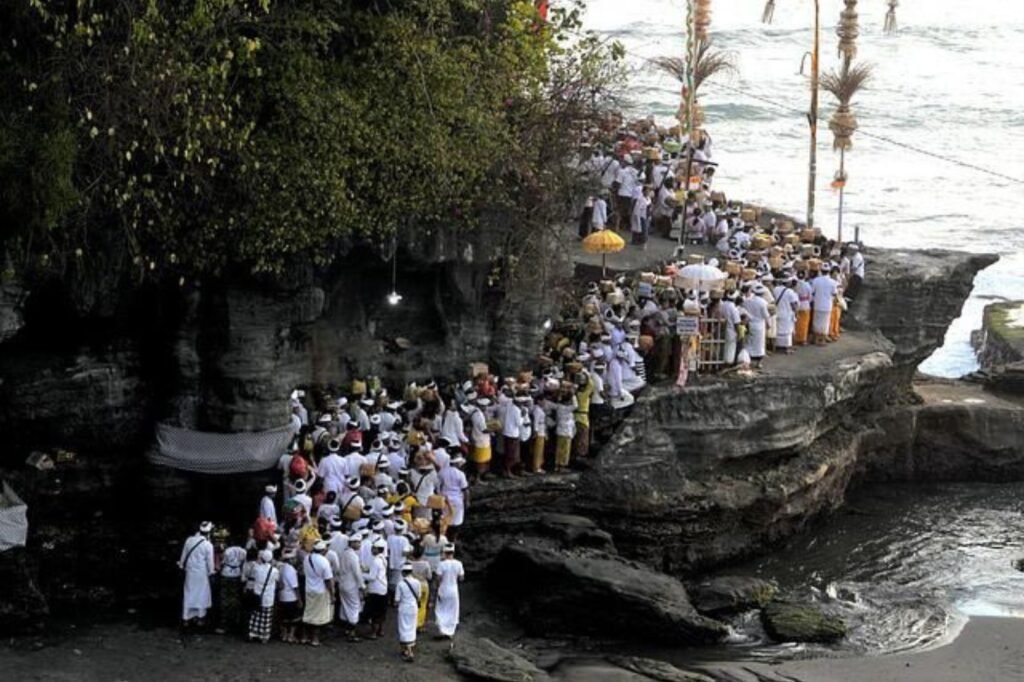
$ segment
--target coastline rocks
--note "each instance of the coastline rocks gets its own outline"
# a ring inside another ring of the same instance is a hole
[[[707,614],[718,614],[733,613],[755,608],[761,608],[768,604],[777,591],[776,586],[769,581],[753,577],[739,576],[722,576],[700,582],[690,590],[694,605],[699,612]]]
[[[815,605],[781,601],[775,601],[767,605],[761,612],[762,622],[768,635],[777,642],[799,642],[832,643],[844,638],[847,633],[847,627],[842,619],[825,613]]]
[[[499,553],[489,570],[489,583],[494,591],[508,598],[528,628],[541,633],[559,632],[678,644],[698,644],[719,641],[727,632],[724,624],[700,615],[692,605],[683,585],[676,580],[615,556],[597,552],[573,553],[524,545],[508,545]]]
[[[6,596],[0,600],[0,634],[19,634],[41,631],[49,614],[49,610],[46,599],[38,587],[35,578],[35,572],[30,562],[27,551],[24,547],[16,547],[0,553],[0,583]]]
[[[1024,360],[1024,301],[1007,301],[988,304],[984,307],[982,327],[979,337],[980,347],[977,348],[981,367],[987,369],[1018,362]]]
[[[489,639],[460,635],[454,643],[448,656],[459,673],[472,679],[496,682],[541,682],[550,679],[547,674],[525,658],[499,646]]]
[[[0,283],[0,344],[15,336],[24,324],[22,305],[23,300],[26,294],[20,285],[14,281]]]
[[[960,314],[963,303],[972,291],[975,274],[998,260],[998,256],[990,254],[974,254],[945,250],[913,250],[869,248],[864,251],[867,262],[867,276],[858,297],[844,318],[844,325],[853,328],[880,330],[895,346],[894,362],[908,370],[908,379],[917,365],[942,344],[950,322]]]

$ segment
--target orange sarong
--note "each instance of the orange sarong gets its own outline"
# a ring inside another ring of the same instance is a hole
[[[834,339],[838,339],[840,336],[840,330],[841,308],[837,305],[833,305],[830,322],[829,332],[829,336]]]
[[[802,345],[806,344],[810,326],[811,314],[811,310],[801,310],[797,312],[797,316],[794,333],[794,343]]]

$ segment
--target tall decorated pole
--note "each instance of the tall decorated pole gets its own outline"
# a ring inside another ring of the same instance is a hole
[[[845,8],[841,13],[836,32],[839,37],[839,54],[841,61],[840,69],[826,73],[821,86],[836,98],[838,105],[829,121],[829,127],[834,136],[833,149],[840,152],[840,161],[839,170],[833,182],[833,187],[839,190],[839,206],[837,230],[837,240],[842,242],[842,227],[846,179],[845,166],[845,153],[852,148],[852,135],[859,126],[851,108],[852,97],[869,81],[871,69],[866,65],[853,65],[853,60],[857,54],[856,40],[859,34],[858,17],[856,10],[857,0],[844,0]]]
[[[685,108],[685,124],[687,159],[684,181],[684,196],[688,202],[693,156],[693,136],[695,124],[694,108],[696,100],[694,82],[694,75],[695,57],[697,47],[696,28],[696,17],[694,9],[694,0],[687,0],[685,78],[684,90],[685,100],[682,104]],[[681,243],[684,230],[681,229],[679,238]]]

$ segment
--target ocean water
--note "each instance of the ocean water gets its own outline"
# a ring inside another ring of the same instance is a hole
[[[849,239],[856,225],[868,246],[956,249],[1000,254],[1000,262],[978,275],[973,293],[947,334],[945,345],[922,365],[922,372],[954,378],[978,368],[968,337],[980,324],[983,305],[996,299],[1024,299],[1024,55],[1024,4],[997,0],[904,0],[897,10],[898,32],[884,35],[885,0],[860,0],[859,60],[874,65],[874,78],[852,105],[862,131],[1022,180],[1019,184],[859,133],[854,135],[854,149],[846,155],[847,184],[844,211],[844,237]],[[812,46],[813,1],[777,0],[773,24],[760,23],[764,0],[713,0],[711,34],[717,47],[734,53],[738,73],[707,82],[701,96],[719,168],[715,183],[728,194],[802,217],[806,214],[809,80],[799,74],[800,61]],[[623,42],[632,68],[629,90],[634,114],[670,123],[678,104],[678,84],[649,65],[646,58],[683,52],[684,0],[588,0],[586,27]],[[821,92],[815,222],[831,237],[837,232],[838,196],[829,186],[839,162],[826,121],[834,106],[830,95]],[[821,71],[838,66],[836,28],[842,0],[821,0]]]

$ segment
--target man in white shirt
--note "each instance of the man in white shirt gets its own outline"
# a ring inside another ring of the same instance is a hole
[[[339,599],[340,603],[338,617],[343,622],[347,638],[351,641],[357,641],[356,630],[362,609],[362,594],[365,587],[364,576],[359,556],[362,542],[361,533],[353,533],[348,540],[348,547],[340,554],[339,591]]]
[[[445,495],[452,510],[452,514],[446,534],[449,539],[453,541],[457,536],[465,517],[465,513],[469,500],[469,484],[466,476],[462,469],[465,464],[465,459],[460,456],[452,460],[450,466],[440,473],[440,491]]]
[[[833,301],[838,285],[836,281],[828,275],[829,265],[824,263],[820,274],[811,281],[813,310],[812,321],[812,329],[816,345],[825,345],[828,339],[831,319]]]
[[[277,486],[272,484],[265,486],[263,498],[261,498],[259,516],[268,519],[277,525],[277,520],[275,504],[275,498],[277,491]]]
[[[639,183],[639,174],[636,168],[629,164],[625,164],[620,169],[615,180],[617,187],[616,205],[614,225],[616,229],[621,229],[627,226],[632,214],[634,191]]]
[[[388,607],[388,571],[386,559],[384,555],[387,545],[384,539],[380,538],[373,542],[371,555],[366,576],[366,617],[371,629],[371,637],[378,638],[382,635]]]
[[[737,351],[737,342],[738,338],[737,329],[741,321],[740,312],[735,303],[739,300],[738,292],[734,291],[728,293],[719,305],[719,315],[723,321],[725,329],[725,342],[723,352],[723,361],[726,366],[732,366],[735,362]]]
[[[178,565],[185,573],[182,619],[184,627],[190,626],[194,620],[200,626],[204,625],[206,614],[212,605],[210,577],[215,574],[214,551],[209,537],[213,529],[213,523],[208,521],[200,524],[198,532],[187,539],[184,543]]]
[[[760,366],[766,351],[767,327],[771,317],[767,301],[762,297],[766,290],[762,284],[756,284],[753,289],[746,289],[742,306],[749,319],[749,331],[745,346],[750,356],[752,364],[755,368]]]
[[[517,476],[516,471],[520,465],[520,439],[522,424],[522,414],[512,398],[506,396],[502,404],[503,408],[501,414],[503,443],[504,447],[503,467],[502,476],[508,478]]]
[[[319,540],[314,544],[312,552],[306,556],[304,563],[305,591],[306,598],[303,619],[306,630],[308,643],[314,646],[320,646],[320,629],[331,621],[332,609],[333,580],[334,576],[331,565],[326,556],[328,546],[325,541]]]
[[[337,439],[331,439],[327,446],[328,453],[320,461],[317,468],[326,491],[340,492],[344,487],[347,469],[345,461],[340,454],[341,442]]]
[[[856,298],[863,283],[865,272],[865,260],[863,254],[861,254],[859,245],[855,244],[849,244],[847,248],[849,255],[849,260],[850,270],[847,285],[844,293],[845,297],[851,301]]]

